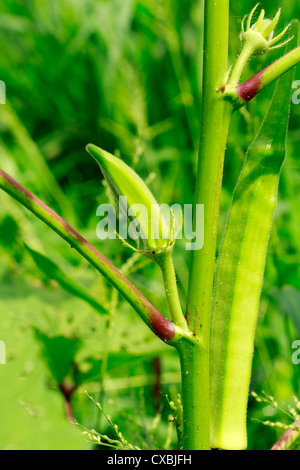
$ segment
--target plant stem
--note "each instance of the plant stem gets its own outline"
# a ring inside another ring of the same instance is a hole
[[[250,48],[243,48],[241,53],[232,70],[227,86],[237,86],[240,80],[242,74],[246,66],[253,54],[254,50],[254,47],[253,49],[249,47]]]
[[[183,329],[188,329],[186,320],[185,319],[182,310],[179,297],[176,278],[175,270],[172,256],[172,252],[170,251],[161,256],[158,260],[158,263],[161,269],[164,281],[165,289],[168,303],[172,319],[175,324],[176,325]]]
[[[174,324],[170,322],[135,288],[115,267],[64,220],[35,196],[1,170],[0,171],[0,188],[9,194],[17,200],[40,219],[65,240],[106,278],[123,296],[136,311],[153,332],[164,341],[171,344],[181,336],[180,331]]]
[[[189,388],[183,392],[186,394],[184,416],[184,434],[186,438],[185,448],[191,449],[190,445],[194,444],[194,449],[210,449],[209,369],[210,329],[210,318],[212,307],[212,297],[215,268],[215,259],[217,228],[225,149],[233,106],[219,97],[218,91],[223,84],[228,67],[229,0],[206,0],[205,5],[204,67],[203,95],[199,158],[195,199],[195,204],[204,204],[205,215],[204,224],[204,247],[200,250],[193,252],[190,273],[188,299],[186,316],[190,329],[201,339],[202,349],[189,350],[195,366],[191,365],[193,372],[199,372],[185,384]],[[194,438],[187,437],[199,429]],[[187,414],[191,412],[195,413],[192,420]],[[186,360],[182,360],[182,367],[186,367]],[[193,407],[197,395],[197,407]],[[182,369],[183,378],[186,372]],[[185,348],[190,349],[190,346],[182,346]],[[189,395],[192,400],[189,405]],[[194,427],[189,427],[192,422]]]
[[[227,95],[237,99],[240,107],[242,106],[254,98],[257,94],[283,75],[300,62],[300,47],[297,47],[290,52],[279,59],[245,82],[232,88],[226,86],[226,91]]]
[[[207,386],[203,391],[203,384],[209,382],[209,368],[203,368],[203,358],[206,354],[200,344],[194,344],[185,340],[177,348],[179,354],[181,366],[182,392],[183,418],[183,450],[206,450],[210,449],[209,427],[209,423],[205,408],[209,402],[209,390]]]
[[[296,442],[300,435],[300,431],[290,429],[286,431],[272,447],[271,450],[289,450],[295,442]],[[293,422],[293,426],[298,427],[300,428],[300,421]]]

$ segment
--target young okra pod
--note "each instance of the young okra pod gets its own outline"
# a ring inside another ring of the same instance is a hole
[[[174,245],[175,240],[172,217],[169,224],[163,214],[157,201],[147,186],[137,173],[120,159],[113,155],[94,145],[89,144],[86,149],[98,163],[105,178],[122,212],[126,214],[130,222],[129,226],[129,230],[138,243],[138,251],[145,255],[157,260],[166,253],[170,252]]]
[[[161,269],[165,286],[166,295],[172,319],[176,325],[187,330],[187,325],[181,307],[176,282],[176,276],[172,258],[172,251],[175,242],[174,225],[174,219],[171,211],[169,224],[165,218],[160,207],[155,198],[147,186],[134,170],[133,170],[121,160],[115,156],[91,144],[87,146],[88,152],[93,156],[99,165],[107,182],[120,206],[121,210],[129,215],[129,219],[133,219],[130,224],[134,223],[134,231],[137,235],[138,249],[142,254],[151,258],[158,263]],[[124,197],[125,199],[125,211],[124,206]]]
[[[266,255],[274,215],[276,207],[279,179],[286,152],[286,141],[292,85],[294,75],[292,70],[278,81],[271,104],[258,134],[248,151],[247,157],[234,193],[232,204],[228,217],[227,225],[220,252],[216,274],[211,335],[211,441],[212,447],[227,449],[243,449],[247,446],[246,423],[247,404],[254,344],[254,338],[264,274]],[[291,43],[292,47],[297,44],[298,23],[292,25],[295,37]]]

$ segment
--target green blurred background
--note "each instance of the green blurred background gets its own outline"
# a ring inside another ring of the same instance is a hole
[[[137,287],[163,312],[167,310],[160,274],[156,266],[134,255],[117,240],[101,242],[96,238],[96,206],[112,199],[98,169],[84,148],[89,141],[119,155],[147,181],[160,203],[191,203],[193,199],[200,119],[203,21],[203,0],[32,0],[2,0],[0,8],[0,77],[7,85],[7,104],[0,107],[0,167],[54,208],[106,256],[127,274]],[[156,339],[132,310],[95,271],[50,230],[5,194],[0,193],[0,339],[7,344],[7,365],[0,365],[0,449],[78,449],[95,447],[81,435],[84,429],[92,429],[115,438],[113,431],[85,391],[100,401],[130,443],[144,449],[169,447],[176,448],[176,432],[167,419],[171,413],[166,396],[173,397],[180,390],[178,361],[176,353]],[[285,411],[295,395],[300,398],[300,366],[292,363],[292,342],[300,338],[300,210],[300,167],[298,150],[300,138],[300,107],[292,104],[287,159],[281,179],[277,212],[271,236],[256,339],[251,391],[270,394]],[[231,196],[247,150],[261,123],[273,90],[271,86],[245,109],[234,114],[226,156],[220,227],[221,236]],[[266,403],[257,403],[250,397],[248,423],[249,449],[269,449],[282,432],[262,425],[259,421],[269,420],[290,423],[290,418]],[[34,262],[24,243],[47,256],[110,311],[108,316],[98,316],[88,302],[71,295]],[[231,1],[230,63],[240,51],[239,34],[241,20],[257,2]],[[270,18],[282,6],[281,28],[294,18],[300,18],[300,4],[294,0],[276,1],[265,0],[263,4]],[[183,244],[178,243],[175,254],[181,298],[185,301],[189,260]],[[281,50],[254,59],[245,76],[249,76],[282,54]],[[66,418],[66,404],[71,411],[80,425],[71,427]],[[295,78],[300,80],[300,67]]]

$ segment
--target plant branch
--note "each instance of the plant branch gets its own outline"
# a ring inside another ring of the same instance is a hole
[[[165,289],[168,303],[172,319],[175,324],[181,328],[188,330],[188,326],[183,314],[180,302],[177,285],[176,279],[176,275],[172,256],[172,252],[167,252],[162,256],[158,259],[158,263],[161,269],[164,281]]]
[[[0,169],[0,188],[13,197],[46,224],[66,241],[104,276],[123,296],[136,311],[148,326],[159,338],[172,345],[181,336],[179,328],[169,321],[114,267],[114,266],[64,220],[44,203]]]
[[[233,99],[237,107],[243,106],[255,97],[260,92],[295,66],[300,63],[300,46],[299,46],[273,63],[245,82],[241,84],[233,86],[229,85],[225,87],[224,96]]]

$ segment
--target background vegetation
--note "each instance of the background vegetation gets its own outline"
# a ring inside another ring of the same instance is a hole
[[[58,211],[107,257],[129,275],[137,287],[160,309],[167,310],[158,267],[133,254],[117,240],[102,242],[96,239],[96,207],[111,198],[97,166],[84,149],[89,141],[118,154],[149,182],[151,189],[161,203],[192,203],[195,180],[201,98],[202,0],[2,0],[0,8],[0,77],[7,85],[7,104],[0,107],[0,167]],[[81,449],[95,446],[79,432],[90,428],[116,439],[112,428],[86,393],[92,395],[119,426],[128,442],[143,449],[176,446],[175,426],[168,419],[172,413],[165,396],[176,396],[179,390],[179,365],[176,352],[156,339],[132,310],[95,271],[54,234],[1,192],[0,218],[0,338],[7,346],[7,366],[0,366],[0,449]],[[291,343],[300,337],[299,303],[300,299],[300,167],[298,150],[300,138],[300,106],[292,105],[287,159],[282,176],[277,213],[271,237],[257,331],[251,391],[270,394],[285,411],[295,395],[300,397],[300,365],[293,365]],[[257,132],[273,90],[272,86],[242,111],[236,113],[232,123],[226,158],[220,229],[221,235],[230,199],[248,147]],[[249,406],[249,449],[269,449],[282,432],[256,421],[271,420],[291,424],[290,417],[266,403],[258,403],[251,398]],[[59,267],[99,301],[110,313],[98,317],[92,305],[62,288],[57,275],[49,275],[41,264],[37,265],[26,246],[49,256]],[[231,1],[231,62],[241,50],[238,37],[241,19],[257,2]],[[283,8],[281,27],[295,17],[300,19],[300,4],[294,0],[276,1],[264,0],[267,16],[273,17],[279,6]],[[178,243],[175,257],[181,296],[185,300],[189,260],[183,244]],[[249,76],[282,54],[281,49],[253,61],[247,72]],[[66,419],[66,406],[80,425],[74,429]],[[300,68],[295,78],[300,79]]]

